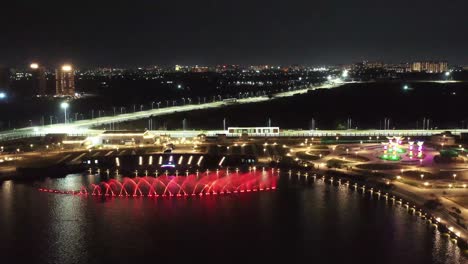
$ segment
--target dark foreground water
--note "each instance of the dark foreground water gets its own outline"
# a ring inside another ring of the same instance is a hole
[[[318,181],[306,186],[282,183],[278,191],[192,198],[126,198],[104,199],[43,193],[36,190],[38,186],[61,189],[77,189],[84,183],[96,181],[95,176],[70,175],[62,179],[49,179],[43,182],[28,183],[4,182],[0,184],[0,255],[3,263],[233,263],[282,263],[370,263],[467,263],[457,246],[434,230],[421,219],[409,213],[405,209],[348,189],[344,186],[337,187]]]

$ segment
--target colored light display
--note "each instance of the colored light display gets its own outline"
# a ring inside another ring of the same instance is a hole
[[[417,143],[416,141],[417,149],[417,153],[415,153],[414,148],[415,148],[414,143],[416,142],[408,142],[409,144],[409,149],[408,156],[411,158],[424,158],[423,147],[424,142],[422,141],[418,141]]]
[[[387,143],[381,143],[383,144],[384,152],[379,158],[383,160],[396,161],[397,161],[401,160],[401,156],[399,154],[405,153],[405,150],[401,147],[403,137],[387,137],[388,141]]]
[[[80,190],[70,191],[66,191],[43,188],[38,189],[44,192],[63,194],[82,195],[121,197],[171,197],[213,195],[276,190],[278,175],[274,173],[274,170],[268,170],[258,171],[254,170],[246,173],[230,173],[227,171],[220,171],[205,173],[201,173],[197,175],[191,174],[187,176],[172,176],[164,175],[157,177],[137,177],[133,178],[125,177],[121,180],[112,179],[88,186],[83,186]]]

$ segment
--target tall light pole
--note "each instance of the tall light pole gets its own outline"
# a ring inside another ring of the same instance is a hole
[[[66,125],[67,121],[67,109],[69,106],[70,105],[66,102],[62,102],[60,106],[61,106],[62,109],[64,109],[64,122]]]

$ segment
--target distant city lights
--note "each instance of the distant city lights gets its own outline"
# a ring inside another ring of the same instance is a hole
[[[349,74],[348,70],[344,70],[342,74],[342,76],[343,78],[347,78]]]
[[[63,65],[62,68],[62,70],[67,72],[72,71],[72,66],[70,65]]]

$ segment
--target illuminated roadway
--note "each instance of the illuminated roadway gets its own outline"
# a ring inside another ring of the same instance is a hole
[[[103,117],[76,121],[68,124],[57,124],[42,126],[30,127],[12,130],[7,131],[0,133],[0,141],[21,138],[37,136],[42,136],[46,134],[63,134],[61,133],[72,135],[93,135],[100,132],[99,130],[93,130],[92,128],[97,126],[147,118],[151,116],[157,116],[189,111],[217,108],[237,104],[243,104],[264,102],[278,98],[287,97],[306,93],[312,89],[327,89],[339,87],[345,83],[342,82],[331,83],[320,86],[316,86],[303,89],[294,90],[278,93],[271,98],[267,96],[260,96],[237,99],[236,103],[231,103],[231,104],[221,101],[199,104],[188,104],[180,106],[175,106],[136,112]]]
[[[201,104],[191,104],[161,108],[117,115],[77,121],[67,124],[57,124],[42,126],[30,127],[7,131],[0,133],[0,141],[39,136],[43,136],[47,134],[61,134],[91,136],[98,135],[104,131],[95,129],[93,127],[109,124],[141,119],[147,118],[151,116],[158,116],[171,114],[179,112],[191,111],[224,107],[232,105],[265,102],[267,101],[306,93],[310,90],[315,89],[325,89],[336,88],[346,83],[344,82],[332,82],[334,83],[324,85],[278,93],[272,97],[264,96],[237,99],[236,103],[230,103],[219,101]],[[308,130],[281,130],[279,134],[258,134],[252,136],[259,136],[270,137],[274,136],[285,137],[295,137],[346,136],[350,137],[379,136],[428,136],[444,132],[449,131],[456,135],[463,133],[468,133],[468,129],[440,129],[438,130],[316,130],[312,131]],[[156,135],[169,135],[173,137],[193,137],[202,134],[209,136],[215,136],[219,134],[225,134],[231,137],[237,137],[241,135],[237,134],[228,134],[227,131],[219,130],[175,130],[171,131],[150,131]]]

